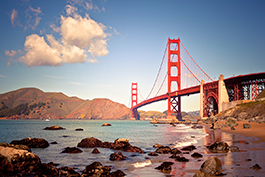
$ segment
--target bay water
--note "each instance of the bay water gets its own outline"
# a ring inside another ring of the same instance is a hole
[[[224,141],[232,144],[235,140],[247,138],[219,132],[213,132],[206,128],[198,129],[191,128],[192,125],[177,124],[175,127],[169,124],[160,124],[154,125],[147,121],[119,120],[52,120],[48,121],[42,120],[0,120],[0,143],[9,143],[13,140],[20,140],[28,137],[35,138],[44,138],[50,143],[55,141],[59,144],[50,144],[48,148],[32,148],[32,152],[38,155],[43,163],[53,162],[60,165],[58,167],[68,166],[74,168],[77,172],[82,173],[86,166],[96,161],[112,167],[112,171],[121,170],[128,176],[148,176],[152,177],[167,176],[193,176],[195,172],[199,170],[203,162],[212,155],[204,146],[211,144],[216,141]],[[114,142],[115,139],[122,138],[128,139],[131,145],[139,147],[147,153],[142,154],[127,152],[122,152],[123,155],[127,156],[127,159],[123,161],[109,161],[110,154],[118,151],[106,148],[98,148],[100,154],[93,154],[91,153],[94,148],[79,148],[84,152],[76,154],[72,154],[60,153],[67,147],[76,147],[81,140],[89,137],[93,137],[103,141]],[[253,144],[242,144],[236,144],[242,149],[250,149],[245,152],[240,152],[240,156],[237,152],[233,153],[219,154],[217,155],[221,160],[226,173],[233,176],[241,173],[242,169],[238,168],[238,163],[235,159],[242,161],[242,156],[256,160],[265,165],[263,160],[259,160],[256,156],[257,151],[251,150]],[[170,158],[171,154],[159,154],[159,156],[148,156],[148,153],[157,150],[152,146],[156,144],[179,148],[193,144],[198,148],[189,154],[181,154],[190,161],[186,163],[178,162]],[[174,162],[171,172],[167,174],[154,169],[165,161],[169,161]],[[57,125],[65,128],[65,130],[59,130],[55,131],[47,130],[43,130],[44,128],[53,125]],[[203,158],[199,159],[192,158],[191,153],[196,152],[203,154]],[[109,123],[113,126],[100,126],[104,123]],[[76,131],[74,130],[81,127],[84,131]],[[263,145],[253,145],[258,149]],[[244,170],[249,171],[248,167]],[[252,164],[243,164],[247,166]]]

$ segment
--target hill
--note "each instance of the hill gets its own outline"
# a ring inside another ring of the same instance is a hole
[[[125,105],[114,102],[108,99],[103,99],[85,100],[75,97],[69,97],[62,93],[58,92],[44,92],[36,88],[22,88],[20,89],[2,94],[0,94],[0,118],[21,119],[44,119],[48,118],[55,119],[63,118],[67,119],[78,118],[78,117],[86,119],[124,119],[129,118],[129,109]]]

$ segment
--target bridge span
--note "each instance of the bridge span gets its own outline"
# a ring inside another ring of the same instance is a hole
[[[265,88],[265,72],[253,73],[242,75],[235,76],[224,79],[224,75],[220,75],[218,80],[214,81],[201,69],[195,61],[191,58],[193,61],[209,80],[210,81],[206,82],[202,79],[201,80],[188,68],[186,64],[180,56],[180,46],[182,45],[187,52],[180,39],[168,39],[167,50],[168,57],[167,66],[167,71],[168,91],[164,93],[145,100],[138,103],[138,88],[137,83],[132,83],[131,108],[131,116],[139,120],[139,115],[137,109],[143,106],[156,102],[164,100],[168,100],[168,119],[172,119],[176,118],[175,114],[177,114],[177,118],[181,118],[181,96],[188,96],[194,94],[200,94],[200,117],[207,117],[213,114],[220,113],[223,109],[223,104],[229,102],[241,100],[254,100],[258,94]],[[184,88],[181,87],[181,76],[188,74],[181,74],[181,68],[183,68],[186,67],[190,75],[197,80],[198,84]],[[178,87],[175,91],[171,91],[172,88],[171,83],[176,82]],[[176,74],[172,76],[172,68],[175,68],[177,70]],[[177,56],[175,60],[173,59],[172,54]],[[177,45],[172,47],[172,43]],[[182,62],[184,67],[180,67]]]

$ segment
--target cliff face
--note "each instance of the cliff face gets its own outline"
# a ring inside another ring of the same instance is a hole
[[[44,92],[36,88],[23,88],[17,90],[2,94],[0,94],[0,117],[23,119],[23,118],[34,119],[49,118],[53,119],[64,118],[78,118],[78,117],[86,119],[120,119],[129,118],[129,109],[125,105],[114,102],[108,99],[83,100],[79,98],[75,97],[69,97],[62,93],[58,93]]]

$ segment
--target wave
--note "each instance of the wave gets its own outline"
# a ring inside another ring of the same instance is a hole
[[[151,165],[152,164],[150,160],[149,160],[142,162],[138,162],[133,164],[135,168],[139,168]]]

